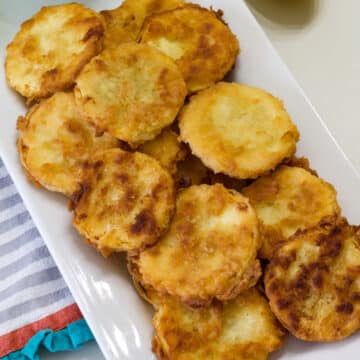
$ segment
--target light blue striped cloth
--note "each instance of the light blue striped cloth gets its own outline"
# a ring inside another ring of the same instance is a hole
[[[9,338],[8,334],[57,312],[73,304],[74,300],[70,292],[53,261],[48,251],[20,197],[1,159],[0,160],[0,353],[1,355],[2,339]]]

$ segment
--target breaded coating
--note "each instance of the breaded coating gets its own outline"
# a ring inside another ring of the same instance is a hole
[[[247,199],[237,192],[225,189],[221,184],[192,186],[181,191],[177,197],[175,214],[168,230],[161,238],[158,243],[130,259],[132,266],[137,267],[138,278],[143,284],[151,286],[161,293],[166,293],[176,297],[189,306],[194,307],[207,305],[215,298],[222,300],[232,299],[240,293],[256,283],[261,273],[260,265],[256,258],[257,251],[259,247],[257,220],[255,213]]]
[[[177,163],[185,158],[186,154],[186,150],[182,143],[179,141],[178,136],[175,132],[170,129],[164,129],[157,137],[150,141],[145,143],[139,147],[138,151],[142,152],[149,155],[158,160],[163,167],[168,170],[171,174],[175,174],[177,169]]]
[[[189,92],[194,92],[208,87],[218,81],[223,79],[235,64],[236,58],[240,51],[238,41],[227,25],[222,20],[220,15],[222,11],[216,12],[203,8],[194,4],[189,4],[177,9],[150,16],[145,20],[140,37],[140,41],[155,47],[162,51],[173,59],[179,67],[186,81]]]
[[[114,9],[101,11],[100,14],[102,17],[105,25],[104,42],[104,47],[115,47],[123,43],[128,42],[136,41],[140,33],[141,28],[144,21],[147,16],[164,11],[173,9],[182,6],[185,2],[182,0],[125,0],[120,6]]]
[[[303,229],[314,226],[322,219],[328,216],[338,215],[341,211],[336,198],[337,193],[333,186],[302,168],[297,167],[279,166],[272,174],[260,178],[247,187],[242,189],[242,193],[249,198],[256,211],[261,224],[261,232],[263,240],[263,245],[260,251],[260,256],[264,258],[270,259],[278,246],[285,241],[299,229]]]
[[[208,167],[216,173],[221,172],[232,177],[240,179],[256,178],[260,175],[269,171],[286,158],[292,156],[296,149],[296,143],[299,138],[299,133],[283,106],[282,102],[263,90],[239,84],[221,82],[192,97],[179,116],[179,123],[181,139],[189,145],[193,154],[199,157],[204,163]]]
[[[19,136],[18,141],[18,149],[22,164],[26,170],[31,180],[49,190],[63,193],[69,197],[77,190],[83,178],[88,162],[96,150],[116,147],[120,145],[117,139],[105,133],[101,135],[96,134],[95,129],[78,115],[73,93],[60,92],[32,107],[24,117],[20,117],[18,121]]]
[[[93,160],[83,184],[82,191],[73,198],[75,210],[73,223],[82,236],[92,245],[105,255],[113,252],[128,251],[135,252],[154,243],[167,228],[173,213],[175,203],[174,184],[170,174],[154,159],[144,154],[137,152],[133,153],[118,149],[97,152],[94,156]]]
[[[292,158],[288,159],[285,160],[283,164],[284,165],[292,167],[297,167],[305,169],[313,175],[318,176],[316,170],[311,167],[309,159],[302,157],[293,156]]]
[[[157,292],[154,288],[150,286],[146,286],[138,279],[142,278],[137,274],[137,269],[135,265],[134,267],[132,261],[128,261],[128,269],[132,278],[133,284],[135,289],[140,297],[147,302],[152,305],[154,309],[158,309],[161,304],[163,303],[164,299],[166,299],[169,297],[167,295],[163,295]]]
[[[155,330],[155,336],[153,340],[153,350],[160,360],[207,360],[211,359],[242,360],[266,360],[269,353],[281,347],[286,334],[274,317],[265,298],[254,288],[243,293],[236,298],[224,304],[216,303],[207,308],[193,310],[172,299],[168,299],[161,304],[153,319]]]
[[[307,341],[333,341],[340,340],[348,336],[360,328],[360,226],[349,226],[345,219],[335,221],[331,220],[322,221],[317,227],[295,233],[289,242],[284,244],[277,252],[266,270],[265,277],[265,287],[272,311],[280,321],[294,336]]]
[[[101,51],[102,47],[103,27],[100,17],[93,11],[77,3],[44,7],[30,19],[23,23],[20,30],[7,48],[7,55],[5,63],[6,77],[9,85],[22,95],[32,100],[47,97],[56,92],[68,89],[73,85],[77,76],[83,67],[90,59]]]
[[[198,353],[207,348],[209,344],[220,336],[223,329],[223,308],[221,303],[217,302],[208,307],[197,309],[190,309],[177,300],[168,296],[164,296],[153,318],[153,323],[155,330],[155,335],[153,339],[153,350],[159,359],[163,360],[194,359],[190,355],[191,352]]]
[[[77,104],[81,113],[101,131],[106,131],[135,147],[156,137],[162,129],[173,122],[184,101],[186,94],[186,86],[179,70],[171,59],[157,50],[146,45],[134,43],[128,43],[117,47],[106,49],[87,64],[77,79],[74,91]]]

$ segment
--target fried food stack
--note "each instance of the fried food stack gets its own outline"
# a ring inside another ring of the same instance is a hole
[[[360,228],[348,224],[341,214],[334,187],[319,177],[306,160],[293,157],[300,134],[281,101],[264,90],[242,84],[223,82],[223,78],[234,66],[240,50],[238,41],[222,18],[222,12],[175,0],[125,0],[118,8],[97,13],[77,3],[45,7],[24,23],[7,49],[5,68],[8,83],[32,105],[26,114],[18,119],[18,149],[22,165],[32,182],[49,190],[60,192],[68,197],[74,212],[73,225],[87,242],[105,256],[127,251],[128,268],[139,294],[155,308],[153,350],[160,359],[176,360],[225,359],[262,360],[282,346],[287,330],[296,337],[308,341],[336,341],[349,335],[360,327]]]

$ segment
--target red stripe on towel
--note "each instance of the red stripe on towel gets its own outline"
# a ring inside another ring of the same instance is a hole
[[[45,329],[59,330],[65,327],[70,323],[82,319],[83,317],[77,305],[76,304],[72,304],[56,312],[37,321],[15,330],[7,334],[0,336],[0,358],[12,352],[23,348],[30,338],[38,332]]]

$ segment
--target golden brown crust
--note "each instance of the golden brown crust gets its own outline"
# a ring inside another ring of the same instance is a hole
[[[132,153],[118,149],[113,149],[96,153],[85,179],[82,191],[74,200],[75,212],[73,223],[82,236],[105,255],[111,252],[128,251],[134,252],[154,243],[167,228],[174,209],[174,186],[172,178],[167,171],[163,169],[156,160],[144,154],[136,152]]]
[[[132,278],[133,284],[135,289],[140,297],[155,308],[156,309],[161,305],[163,296],[157,292],[151,287],[150,286],[146,286],[140,282],[135,279],[137,278],[133,277]]]
[[[69,197],[77,190],[82,180],[89,160],[96,150],[117,147],[119,144],[118,140],[107,134],[97,136],[93,127],[81,118],[77,111],[73,93],[56,93],[51,97],[33,106],[24,117],[18,119],[17,127],[19,134],[17,145],[22,165],[26,169],[29,179],[34,183],[52,191],[62,192]]]
[[[138,151],[142,152],[158,160],[162,166],[166,169],[173,175],[177,172],[177,163],[185,158],[187,152],[185,146],[179,141],[178,136],[175,132],[167,128],[162,131],[157,137],[150,141],[145,143],[138,148]]]
[[[243,179],[254,178],[275,168],[280,162],[294,154],[299,136],[298,131],[283,106],[282,102],[263,90],[239,84],[221,82],[199,93],[191,98],[189,104],[184,107],[179,117],[181,140],[189,144],[193,154],[199,157],[204,163],[208,167],[216,173],[221,172],[232,177]]]
[[[284,339],[285,333],[272,314],[268,304],[263,296],[253,288],[243,293],[233,300],[224,304],[214,302],[210,307],[199,309],[190,309],[173,299],[168,297],[159,307],[153,319],[156,334],[153,340],[153,350],[159,359],[174,360],[206,360],[210,359],[239,360],[265,360],[269,353],[281,347]]]
[[[265,277],[266,294],[270,300],[271,309],[280,321],[294,336],[307,341],[333,341],[345,338],[360,328],[360,226],[348,226],[346,220],[333,218],[322,221],[318,226],[307,230],[297,232],[288,243],[284,244],[277,252],[266,270]]]
[[[153,319],[153,323],[156,333],[156,339],[159,343],[159,346],[165,354],[169,354],[171,359],[176,359],[178,355],[184,352],[192,350],[197,350],[202,344],[206,344],[215,339],[220,335],[223,325],[223,321],[222,317],[223,313],[222,304],[218,301],[209,307],[198,309],[190,309],[186,307],[178,301],[170,297],[165,297],[162,303],[157,310]]]
[[[284,163],[282,164],[284,165],[292,167],[297,167],[302,168],[306,170],[310,173],[315,176],[318,176],[316,170],[311,167],[309,159],[302,157],[301,157],[294,156],[289,159],[285,159]]]
[[[176,297],[189,306],[194,307],[203,306],[210,303],[212,299],[227,300],[235,297],[241,292],[254,285],[261,274],[261,270],[256,255],[259,245],[257,222],[256,216],[247,199],[238,193],[226,189],[220,184],[210,186],[206,185],[192,186],[183,190],[177,197],[176,211],[168,232],[152,247],[142,252],[137,256],[132,258],[133,266],[137,266],[140,279],[145,285],[150,285],[161,293],[167,293]]]
[[[100,52],[102,48],[103,26],[99,17],[95,12],[79,4],[73,3],[60,5],[44,7],[30,19],[23,23],[20,30],[7,48],[7,55],[5,63],[5,67],[8,84],[22,95],[30,99],[37,99],[46,97],[58,91],[66,90],[74,84],[76,77],[87,62],[94,56]]]
[[[104,42],[104,47],[115,47],[123,43],[134,41],[136,41],[139,35],[143,23],[145,19],[149,15],[176,8],[184,4],[183,0],[126,0],[118,7],[111,10],[105,10],[100,12],[105,25]]]
[[[79,111],[100,130],[107,131],[116,137],[128,143],[134,147],[152,139],[160,133],[162,129],[172,123],[182,105],[186,95],[186,87],[183,79],[178,69],[171,59],[157,50],[146,45],[133,43],[127,43],[114,48],[105,49],[102,53],[94,58],[86,65],[76,81],[75,96]]]
[[[333,186],[318,177],[313,175],[303,168],[286,166],[282,165],[269,175],[260,178],[247,187],[242,190],[243,194],[249,198],[256,211],[261,224],[261,232],[263,240],[263,245],[260,251],[260,256],[264,258],[270,259],[278,246],[285,241],[299,229],[303,229],[314,226],[322,219],[326,217],[340,214],[341,211],[336,199],[336,191]]]
[[[219,17],[219,13],[209,10],[193,4],[187,4],[184,6],[174,10],[165,12],[148,17],[144,23],[140,38],[141,42],[154,46],[174,59],[182,72],[190,92],[194,92],[205,88],[224,78],[226,74],[234,65],[237,56],[239,52],[239,45],[237,40],[228,27]]]

